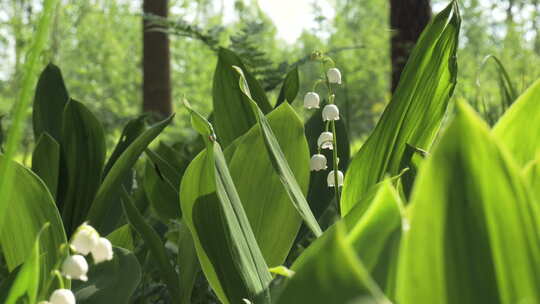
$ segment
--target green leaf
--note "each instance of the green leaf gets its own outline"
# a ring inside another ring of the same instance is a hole
[[[215,124],[218,137],[223,146],[227,147],[234,139],[243,134],[252,126],[257,122],[256,118],[251,109],[249,104],[249,100],[243,95],[238,86],[239,75],[231,67],[236,66],[242,67],[246,74],[246,78],[253,92],[253,98],[265,114],[272,109],[264,91],[259,83],[246,69],[240,58],[236,54],[229,50],[224,48],[220,48],[218,54],[218,61],[214,75],[213,86],[213,104]]]
[[[178,203],[179,199],[179,194],[178,189],[180,184],[182,168],[174,168],[171,164],[156,153],[147,148],[146,153],[149,159],[145,167],[145,177],[143,181],[143,187],[152,208],[160,218],[166,222],[172,219],[176,219],[181,218],[181,214],[180,207]],[[161,143],[159,147],[164,147]]]
[[[42,53],[45,49],[49,35],[49,29],[53,27],[51,25],[58,0],[44,0],[41,9],[41,13],[37,19],[37,25],[34,32],[32,41],[29,45],[22,70],[22,74],[19,93],[12,109],[13,117],[5,149],[5,157],[8,161],[4,162],[0,167],[0,175],[2,178],[0,181],[0,197],[5,198],[10,196],[10,191],[14,188],[12,184],[15,168],[9,160],[13,160],[21,143],[28,106],[31,100],[32,87],[37,76],[37,69]],[[8,201],[4,201],[0,200],[0,230],[3,225],[4,210]]]
[[[300,261],[294,264],[292,269],[295,273],[292,278],[285,282],[285,286],[278,299],[276,304],[301,303],[319,304],[338,303],[390,303],[372,280],[369,274],[345,239],[344,227],[339,225],[334,229],[329,230],[320,238],[322,241],[314,243],[307,249],[303,253]]]
[[[259,248],[229,171],[223,153],[219,144],[208,140],[206,149],[201,152],[189,165],[182,179],[180,191],[181,205],[185,223],[191,231],[201,266],[210,284],[222,302],[227,303],[240,303],[244,299],[252,300],[259,294],[265,292],[271,280],[264,258]]]
[[[115,147],[104,168],[103,172],[103,176],[106,176],[114,164],[123,152],[128,148],[131,143],[135,140],[143,133],[146,128],[146,122],[145,124],[146,115],[141,115],[136,118],[129,121],[124,128],[118,142]]]
[[[404,210],[403,203],[397,191],[392,185],[389,178],[376,185],[374,195],[369,198],[369,202],[360,202],[342,219],[348,231],[347,240],[374,279],[385,292],[387,296],[393,298],[395,294],[395,283],[400,240],[401,236],[401,229],[405,230],[409,227],[407,218],[404,217]],[[368,206],[368,208],[364,210],[364,206]]]
[[[60,181],[60,189],[58,193],[59,205],[66,229],[71,234],[84,220],[99,187],[100,186],[106,151],[104,131],[98,119],[81,103],[71,99],[66,105],[64,112],[61,143],[63,163],[66,169]]]
[[[113,260],[103,262],[95,265],[91,265],[88,275],[88,282],[74,281],[73,291],[76,297],[77,303],[84,304],[96,304],[107,303],[124,304],[131,303],[130,298],[139,284],[142,276],[141,272],[141,268],[135,255],[126,249],[113,247],[114,255]]]
[[[184,222],[181,222],[178,232],[178,259],[180,287],[180,291],[181,295],[180,300],[181,303],[191,303],[191,298],[192,292],[197,276],[200,271],[200,265],[198,260],[194,242],[188,227]]]
[[[37,235],[31,252],[21,268],[18,272],[4,303],[7,304],[14,304],[26,301],[29,303],[36,303],[40,284],[40,236],[49,224],[47,222],[38,233]]]
[[[40,75],[36,89],[33,107],[33,119],[34,137],[39,138],[42,133],[46,132],[59,142],[61,141],[63,118],[63,114],[65,106],[68,102],[69,98],[68,94],[60,69],[50,62]]]
[[[313,233],[317,237],[321,235],[322,231],[312,212],[292,171],[268,121],[264,114],[258,106],[256,102],[251,98],[251,92],[243,72],[240,67],[234,67],[240,76],[239,85],[241,90],[245,95],[250,103],[252,110],[256,116],[258,124],[261,130],[268,155],[276,173],[278,174],[283,185],[292,203]]]
[[[143,240],[146,246],[149,250],[158,267],[160,275],[163,280],[167,285],[170,295],[174,299],[180,299],[180,286],[178,277],[168,258],[165,247],[156,231],[147,223],[135,206],[130,196],[124,189],[122,193],[122,205],[127,219],[132,228],[138,233]]]
[[[275,107],[277,108],[282,103],[287,100],[291,105],[298,93],[300,85],[299,84],[299,78],[298,67],[296,66],[287,74],[283,82]]]
[[[410,230],[403,236],[398,269],[397,301],[403,304],[444,303],[536,303],[540,301],[540,214],[539,205],[533,199],[519,170],[490,133],[487,125],[466,104],[458,104],[458,111],[433,153],[422,167],[412,193],[410,215]]]
[[[118,192],[125,178],[129,175],[132,168],[142,153],[147,147],[162,131],[172,120],[173,115],[146,130],[135,140],[131,143],[119,157],[103,181],[99,189],[88,213],[88,219],[93,226],[102,234],[107,234],[113,231],[117,226],[122,213],[121,205],[117,199],[119,192]]]
[[[32,155],[32,171],[38,175],[44,182],[47,186],[53,197],[55,199],[58,185],[60,162],[60,146],[48,133],[44,132],[40,136],[37,141],[36,146]]]
[[[124,248],[128,250],[132,251],[135,249],[134,244],[134,242],[131,230],[129,224],[126,224],[121,226],[105,237],[112,243],[113,246]]]
[[[14,169],[13,186],[10,197],[1,197],[8,202],[8,207],[4,212],[4,224],[0,234],[0,244],[8,269],[11,271],[28,259],[34,247],[36,238],[44,225],[48,222],[51,226],[40,235],[40,255],[42,255],[41,270],[42,278],[41,283],[43,287],[49,279],[49,275],[57,261],[57,251],[63,243],[67,242],[66,236],[60,216],[53,199],[46,186],[33,172],[12,161]],[[6,158],[0,155],[0,163],[5,162]]]
[[[520,96],[499,120],[493,129],[493,134],[500,139],[503,144],[509,149],[520,166],[524,167],[527,163],[535,158],[540,149],[540,132],[536,132],[540,127],[540,107],[537,105],[540,98],[540,80],[538,80]],[[536,130],[531,132],[527,132],[523,130]]]
[[[226,154],[231,154],[228,163],[232,177],[255,236],[268,266],[277,266],[282,264],[289,252],[302,221],[300,217],[291,203],[289,197],[272,165],[271,161],[266,155],[266,149],[263,136],[259,127],[254,125],[246,134],[239,138],[225,150]],[[289,104],[283,104],[266,116],[279,144],[284,147],[283,153],[299,183],[303,196],[307,191],[309,180],[309,153],[301,120]],[[230,148],[235,151],[229,152]]]
[[[447,108],[448,103],[456,83],[457,68],[456,57],[460,24],[460,19],[456,1],[452,1],[450,5],[435,17],[423,32],[411,54],[403,72],[400,81],[391,101],[374,130],[360,150],[354,157],[345,177],[341,201],[341,209],[342,215],[347,214],[371,186],[379,182],[388,174],[392,176],[398,174],[405,149],[407,144],[426,150],[430,147],[437,133]]]
[[[540,202],[540,153],[536,160],[529,165],[525,170],[525,175],[531,186],[532,192],[533,192],[535,196],[537,201]]]

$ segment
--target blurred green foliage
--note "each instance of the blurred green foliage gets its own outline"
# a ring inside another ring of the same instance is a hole
[[[389,97],[389,77],[390,73],[389,40],[392,34],[389,25],[389,7],[387,1],[367,0],[361,1],[341,0],[331,1],[332,15],[322,9],[321,1],[313,1],[312,10],[304,12],[311,15],[316,26],[304,30],[296,42],[290,44],[278,38],[276,25],[254,0],[217,1],[213,0],[170,0],[170,6],[172,83],[174,108],[177,114],[174,124],[166,133],[170,140],[180,141],[187,136],[195,136],[188,126],[189,120],[181,102],[183,95],[190,99],[195,109],[205,113],[211,113],[211,96],[213,72],[217,61],[216,47],[225,46],[238,53],[269,93],[270,101],[274,103],[279,92],[281,77],[295,65],[299,66],[301,86],[298,99],[311,88],[311,83],[319,73],[320,66],[308,63],[307,56],[314,50],[329,52],[343,73],[345,84],[336,95],[352,140],[362,141],[373,127]],[[107,144],[109,149],[121,131],[121,126],[140,112],[142,100],[141,87],[142,22],[141,1],[116,0],[66,1],[58,7],[52,30],[51,41],[47,54],[42,59],[43,65],[50,61],[60,66],[66,79],[70,79],[68,90],[70,95],[82,101],[99,116],[106,130],[115,130],[108,135]],[[491,64],[481,67],[483,58],[491,54],[500,59],[514,83],[517,93],[521,93],[540,73],[539,3],[533,0],[462,0],[463,19],[462,42],[458,55],[460,68],[455,98],[477,101],[482,112],[493,113],[504,98],[499,88],[496,66]],[[39,1],[29,0],[0,2],[0,114],[8,114],[20,85],[20,74],[23,60],[33,33],[33,25],[40,9]],[[446,1],[432,0],[433,11],[439,11]],[[24,146],[32,144],[30,129]],[[4,123],[9,126],[9,115]]]

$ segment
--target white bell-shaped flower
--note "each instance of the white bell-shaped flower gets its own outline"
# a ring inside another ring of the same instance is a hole
[[[310,162],[310,170],[313,171],[318,171],[323,170],[327,168],[327,160],[325,156],[321,154],[315,154],[311,157]]]
[[[341,75],[340,71],[336,68],[330,68],[327,72],[327,76],[329,83],[341,84]]]
[[[323,108],[322,115],[323,121],[330,121],[339,120],[339,108],[334,104],[328,104]]]
[[[333,170],[331,171],[330,171],[327,177],[327,181],[328,187],[335,187],[335,171]],[[338,187],[343,186],[343,181],[344,177],[342,172],[339,169],[337,178],[338,182]]]
[[[100,236],[98,232],[91,226],[85,223],[83,223],[76,231],[70,243],[72,248],[77,252],[83,255],[87,255],[97,244]]]
[[[49,300],[50,304],[75,304],[76,302],[75,297],[72,291],[67,289],[56,289],[52,294]]]
[[[304,97],[304,107],[308,108],[306,109],[319,108],[320,99],[318,94],[314,92],[308,92]]]
[[[38,302],[38,304],[50,304],[50,302],[48,301],[42,301]]]
[[[104,261],[109,261],[113,259],[113,252],[112,245],[108,239],[101,237],[99,240],[97,245],[93,248],[91,252],[95,263],[100,263]]]
[[[328,149],[333,150],[333,134],[330,132],[322,132],[318,139],[318,146],[322,149]]]
[[[62,265],[62,273],[66,278],[84,281],[87,281],[88,264],[86,260],[83,256],[79,255],[72,255],[67,257],[64,261]]]

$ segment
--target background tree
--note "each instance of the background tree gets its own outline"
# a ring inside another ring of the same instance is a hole
[[[154,15],[164,17],[168,17],[168,0],[143,0],[143,89],[143,111],[157,114],[161,118],[168,116],[172,113],[171,94],[170,63],[169,40],[167,33],[156,28],[144,15]]]
[[[392,76],[392,92],[396,89],[401,73],[406,63],[410,53],[418,38],[429,21],[431,17],[431,8],[429,0],[390,0],[390,27],[394,31],[391,40]]]

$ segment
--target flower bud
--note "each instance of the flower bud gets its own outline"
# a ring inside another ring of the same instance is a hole
[[[335,187],[335,174],[334,176],[335,171],[333,170],[331,171],[330,171],[327,177],[328,188],[329,187]],[[343,181],[344,177],[342,172],[338,170],[338,187],[343,186]]]
[[[76,231],[71,241],[71,245],[74,250],[79,253],[83,255],[87,255],[91,251],[93,247],[95,247],[99,239],[99,233],[91,226],[85,223],[83,223]]]
[[[71,290],[65,289],[56,289],[52,294],[49,300],[50,304],[75,304],[76,302],[75,297]]]
[[[308,92],[304,97],[304,106],[308,109],[315,108],[319,108],[320,99],[318,94],[314,92]]]
[[[84,281],[88,281],[87,275],[88,269],[88,265],[86,260],[83,256],[79,255],[72,255],[67,257],[64,261],[62,265],[62,273],[66,278],[70,279],[74,279]]]
[[[327,76],[329,83],[341,84],[341,75],[340,71],[336,68],[330,68],[327,72]]]
[[[318,146],[322,149],[328,149],[333,150],[333,134],[330,132],[322,132],[318,139]]]
[[[311,157],[310,162],[310,170],[313,171],[318,171],[323,170],[327,168],[327,160],[325,156],[321,154],[315,154]]]
[[[101,237],[98,242],[96,246],[93,248],[91,252],[95,263],[100,263],[104,261],[109,261],[113,259],[113,252],[112,245],[108,239]]]
[[[328,104],[323,108],[322,115],[323,121],[329,121],[339,120],[339,111],[338,107],[334,104]]]

